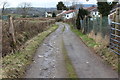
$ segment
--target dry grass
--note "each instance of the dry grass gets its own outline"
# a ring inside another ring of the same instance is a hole
[[[98,43],[104,44],[104,45],[108,46],[109,44],[109,39],[110,41],[109,36],[105,35],[105,37],[103,38],[101,33],[97,33],[97,35],[95,35],[95,34],[92,30],[88,35],[87,33],[88,37],[89,37],[93,39]]]
[[[103,38],[101,33],[98,33],[96,36],[95,33],[92,31],[89,35],[88,33],[88,37],[93,38],[96,42],[100,44],[99,46],[94,46],[93,48],[96,52],[98,55],[99,55],[106,61],[111,65],[113,66],[113,69],[118,70],[119,66],[118,68],[118,55],[112,52],[111,51],[107,46],[109,46],[109,40],[110,40],[109,36],[105,35],[105,37]]]
[[[109,50],[110,49],[105,46],[106,45],[101,45],[99,46],[94,47],[94,49],[99,56],[100,54],[101,58],[102,58],[106,61],[111,65],[113,66],[113,70],[114,68],[117,72],[119,67],[118,66],[119,61],[118,63],[118,55]]]
[[[53,25],[55,21],[53,20],[47,20],[47,22],[45,18],[44,22],[42,21],[41,23],[41,20],[26,20],[28,21],[24,20],[14,20],[14,24],[15,36],[16,44],[13,43],[15,42],[13,42],[11,34],[9,32],[9,24],[6,20],[6,22],[3,22],[3,30],[2,28],[3,34],[3,41],[2,39],[3,46],[2,44],[3,50],[2,49],[3,56],[5,56],[10,53],[14,50],[17,51],[15,50],[19,50],[19,48],[23,45],[24,45],[25,42],[33,37],[47,29],[52,23]]]
[[[26,68],[32,61],[32,59],[36,50],[38,47],[43,41],[46,37],[47,36],[55,30],[56,30],[58,26],[54,25],[54,26],[50,28],[46,31],[43,32],[39,34],[35,37],[28,41],[26,43],[23,49],[19,51],[15,52],[15,54],[11,54],[4,57],[3,59],[2,66],[3,66],[2,71],[2,78],[22,78],[24,75]]]
[[[86,44],[87,45],[93,49],[95,50],[96,54],[98,54],[102,59],[106,61],[112,66],[114,67],[112,68],[118,71],[118,68],[119,68],[118,65],[119,61],[118,63],[118,55],[110,51],[108,47],[107,46],[109,45],[109,41],[107,36],[103,39],[101,36],[101,34],[99,34],[95,36],[93,32],[90,33],[92,34],[88,34],[88,36],[83,34],[78,30],[74,28],[71,28],[72,31],[76,33],[75,34],[82,38],[82,39]]]

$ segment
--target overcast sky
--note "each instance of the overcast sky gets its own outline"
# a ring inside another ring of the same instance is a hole
[[[56,7],[56,3],[57,5],[58,1],[62,1],[65,2],[66,5],[71,4],[71,1],[77,1],[77,3],[88,4],[96,4],[96,0],[88,0],[90,1],[82,0],[1,0],[0,3],[0,9],[2,7],[1,3],[5,1],[7,1],[9,3],[9,7],[17,7],[20,3],[25,2],[30,2],[31,3],[33,7],[48,7],[46,8],[51,7]],[[113,0],[108,0],[111,1]]]

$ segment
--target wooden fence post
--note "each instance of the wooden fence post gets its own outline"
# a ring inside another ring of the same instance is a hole
[[[9,32],[12,37],[12,39],[13,45],[12,43],[13,47],[13,52],[15,50],[16,46],[16,42],[14,29],[13,21],[13,17],[10,17],[10,21]]]

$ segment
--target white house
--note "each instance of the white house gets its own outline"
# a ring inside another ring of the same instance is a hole
[[[76,10],[70,10],[63,13],[64,14],[63,17],[65,19],[70,19],[76,16],[76,12],[75,14]]]
[[[86,7],[88,8],[83,8],[89,11],[90,12],[90,16],[93,18],[100,17],[100,15],[98,11],[97,7]]]
[[[65,10],[61,12],[56,15],[56,16],[60,16],[65,12],[67,11]]]
[[[70,19],[76,16],[77,10],[67,10],[69,11],[64,11],[61,13],[56,15],[59,16],[63,16],[61,17],[65,20],[66,19]]]
[[[45,17],[52,17],[52,12],[45,12]]]

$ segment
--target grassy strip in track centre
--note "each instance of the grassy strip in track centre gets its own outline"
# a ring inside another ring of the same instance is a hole
[[[66,69],[67,69],[68,77],[69,78],[73,78],[73,80],[77,80],[77,75],[75,71],[74,67],[69,57],[65,47],[64,45],[64,41],[62,41],[62,49],[64,57]]]
[[[2,67],[3,65],[2,70],[2,78],[22,78],[24,76],[25,72],[25,71],[28,65],[29,66],[32,62],[32,60],[34,56],[36,50],[43,41],[47,36],[58,28],[58,26],[56,25],[54,25],[47,30],[43,32],[38,34],[37,36],[26,42],[25,46],[24,44],[24,49],[21,50],[13,54],[8,55],[3,58],[2,61]]]
[[[64,28],[63,27],[62,32],[66,31],[65,30],[65,25]]]

